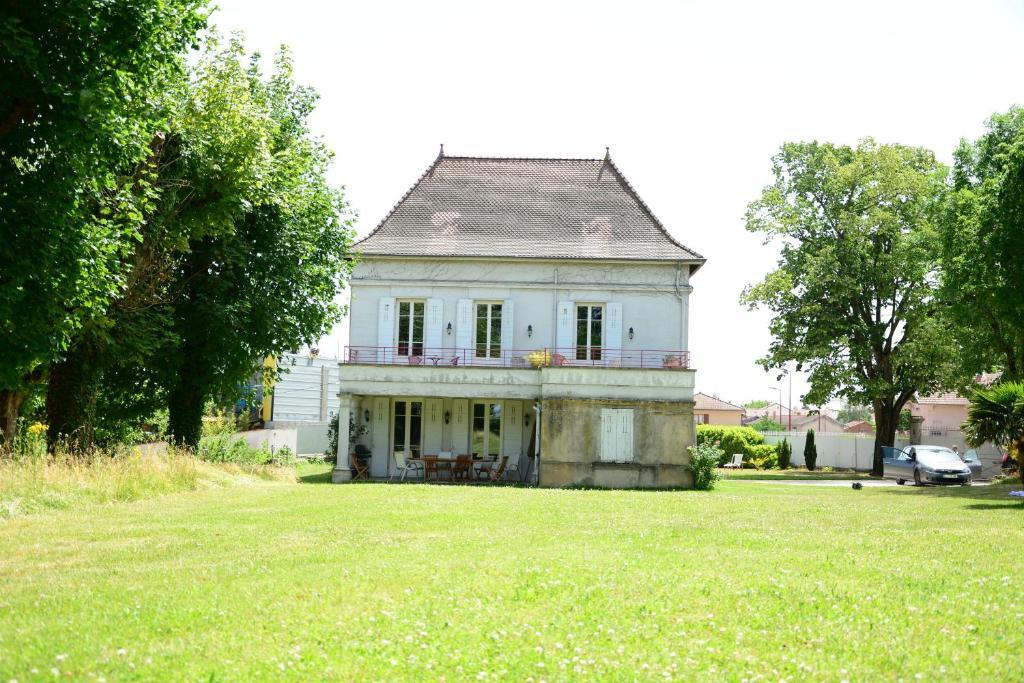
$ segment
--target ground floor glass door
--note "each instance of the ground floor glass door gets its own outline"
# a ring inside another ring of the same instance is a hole
[[[404,451],[407,457],[420,457],[422,453],[423,417],[423,402],[412,400],[395,400],[393,414],[393,451]]]
[[[471,431],[471,451],[473,456],[498,458],[501,454],[501,438],[502,404],[498,402],[474,402],[473,409]]]

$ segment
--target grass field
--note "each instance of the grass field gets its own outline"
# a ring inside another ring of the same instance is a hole
[[[769,470],[741,469],[734,469],[720,468],[719,471],[725,479],[764,480],[843,480],[871,479],[871,475],[866,472],[842,471],[836,472],[816,470],[810,471],[803,469]]]
[[[255,482],[251,485],[203,489],[132,502],[42,513],[0,521],[0,680],[377,680],[540,679],[867,680],[1019,680],[1024,646],[1023,507],[1006,497],[1007,486],[947,489],[849,489],[724,482],[715,492],[622,492],[377,484],[328,485],[321,466],[302,469],[303,483]]]

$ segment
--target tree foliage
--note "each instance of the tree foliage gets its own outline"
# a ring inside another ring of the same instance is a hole
[[[749,424],[748,426],[760,432],[782,431],[786,428],[782,424],[770,417],[765,416]]]
[[[1009,449],[1014,458],[1019,462],[1024,454],[1024,382],[1016,381],[1008,381],[983,389],[976,389],[972,394],[967,419],[964,425],[964,432],[969,446],[978,447],[988,441]],[[1024,482],[1024,467],[1020,467],[1022,482]]]
[[[867,421],[869,422],[873,420],[873,414],[872,409],[868,406],[860,405],[856,405],[846,402],[838,412],[837,419],[844,424],[855,421]]]
[[[0,396],[4,409],[3,430],[12,433],[25,383],[42,379],[49,364],[61,356],[84,320],[104,310],[124,286],[126,274],[117,264],[138,241],[144,214],[152,203],[150,163],[156,134],[168,114],[160,94],[183,67],[183,55],[205,24],[204,0],[71,0],[9,3],[0,19],[0,151],[0,294]]]
[[[950,196],[941,224],[943,271],[943,296],[956,320],[956,331],[969,368],[978,371],[999,367],[1005,378],[1024,378],[1024,262],[1021,256],[1024,252],[1024,109],[1014,108],[1007,112],[991,116],[986,133],[976,141],[962,140],[956,151]]]
[[[934,219],[943,199],[945,170],[927,150],[896,145],[883,145],[867,139],[854,148],[824,143],[786,143],[772,161],[775,180],[748,208],[746,228],[782,245],[778,265],[763,281],[746,289],[742,298],[750,307],[764,306],[776,314],[771,324],[773,339],[766,356],[758,362],[770,371],[792,361],[809,373],[810,388],[803,401],[822,405],[838,395],[854,403],[871,403],[877,422],[874,471],[882,472],[882,445],[893,445],[898,412],[916,391],[929,392],[948,386],[958,375],[955,345],[936,299],[937,248]]]
[[[216,395],[238,396],[265,357],[317,341],[342,315],[335,299],[352,264],[348,252],[352,237],[349,214],[341,193],[325,180],[332,154],[310,133],[307,123],[317,95],[293,82],[290,56],[283,49],[269,78],[261,73],[258,56],[247,57],[240,37],[224,42],[211,36],[199,61],[168,92],[172,114],[155,155],[154,201],[137,244],[119,263],[128,274],[126,286],[110,307],[89,319],[76,337],[66,358],[51,371],[49,406],[51,438],[72,433],[88,444],[94,423],[136,421],[164,405],[169,407],[169,434],[193,448],[199,441],[203,405]],[[82,398],[73,405],[64,400],[69,393]]]
[[[815,433],[813,429],[809,429],[806,435],[803,453],[806,468],[810,471],[816,470],[817,452],[815,441]]]

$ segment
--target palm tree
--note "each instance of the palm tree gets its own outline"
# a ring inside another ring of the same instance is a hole
[[[968,444],[976,448],[986,441],[990,441],[1001,447],[1008,448],[1011,455],[1020,463],[1024,448],[1024,382],[1006,382],[984,389],[976,390],[972,396],[964,431]],[[1024,484],[1024,466],[1019,469]]]

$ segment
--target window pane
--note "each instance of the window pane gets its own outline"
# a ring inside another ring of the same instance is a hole
[[[406,403],[403,401],[396,401],[394,405],[393,430],[394,437],[393,444],[395,451],[401,451],[405,449],[405,413]]]
[[[591,359],[598,360],[601,358],[602,337],[602,327],[601,310],[598,306],[592,309],[592,317],[590,331]]]
[[[476,308],[477,309],[476,326],[475,332],[476,336],[476,356],[481,357],[486,356],[487,344],[487,304],[478,304]]]
[[[473,405],[471,452],[474,456],[481,456],[484,454],[485,440],[485,418],[486,404],[477,403]]]
[[[418,458],[421,454],[422,402],[416,401],[410,403],[411,410],[409,432],[409,447],[411,455]]]
[[[500,305],[493,305],[491,313],[489,342],[489,356],[493,358],[500,358],[501,336],[501,309]]]
[[[399,302],[398,330],[398,355],[408,355],[408,351],[410,316],[410,306],[409,302]]]
[[[498,456],[500,451],[501,419],[502,407],[500,403],[490,404],[489,417],[489,428],[488,449],[487,454],[491,456]]]
[[[413,309],[412,332],[412,339],[413,347],[412,351],[414,355],[423,355],[424,311],[425,304],[422,302],[414,302],[412,305]]]

